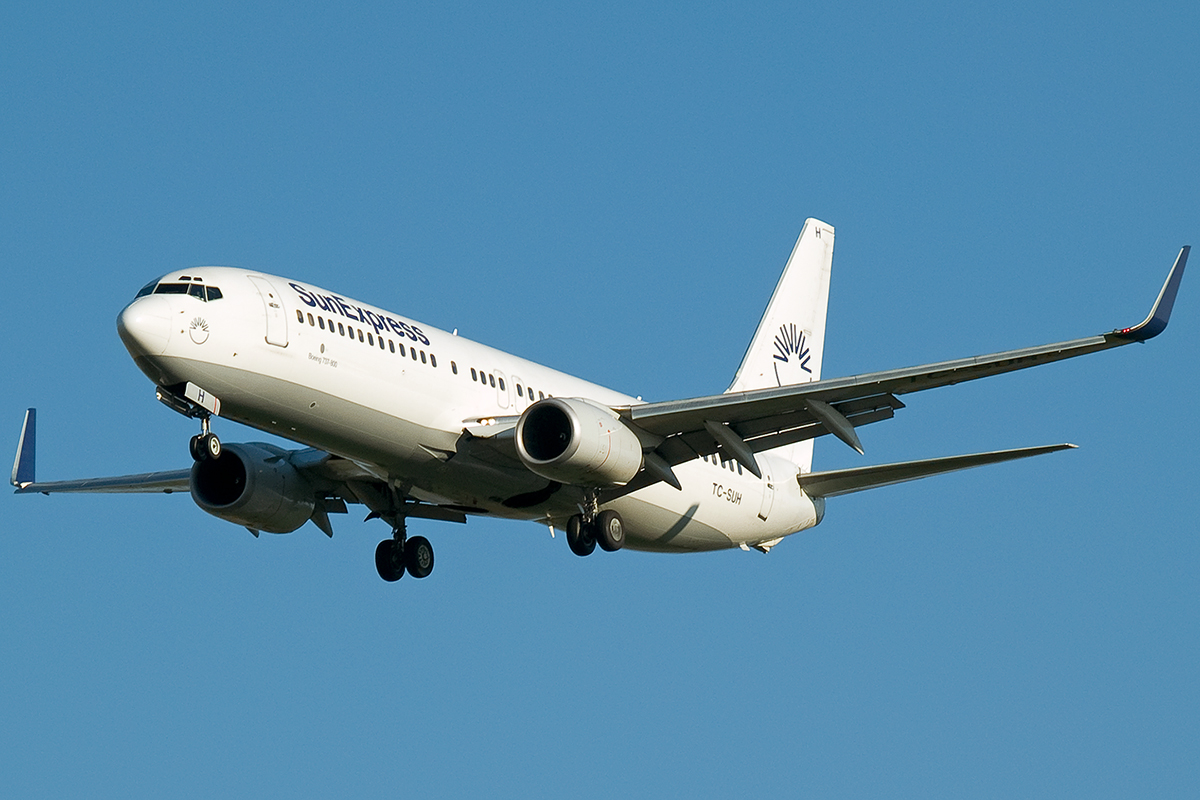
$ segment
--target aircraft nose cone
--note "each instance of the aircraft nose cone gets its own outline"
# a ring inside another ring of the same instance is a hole
[[[123,310],[118,316],[117,321],[118,334],[133,357],[161,355],[166,349],[170,333],[170,302],[165,296],[149,295],[137,299]]]

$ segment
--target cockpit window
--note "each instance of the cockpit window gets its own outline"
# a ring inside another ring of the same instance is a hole
[[[135,299],[149,295],[153,292],[157,283],[156,281],[152,281],[139,290],[135,297]]]
[[[205,286],[199,283],[165,283],[149,284],[138,293],[137,297],[141,297],[151,293],[158,294],[189,295],[204,302],[218,300],[223,297],[221,290],[213,286]]]

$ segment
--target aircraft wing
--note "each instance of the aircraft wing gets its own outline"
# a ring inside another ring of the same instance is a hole
[[[619,492],[624,494],[662,480],[678,486],[669,467],[718,452],[760,474],[752,454],[831,433],[862,453],[862,447],[853,428],[887,418],[904,405],[897,396],[1054,362],[1153,338],[1166,328],[1190,250],[1183,246],[1148,316],[1140,324],[1096,336],[961,359],[795,385],[688,399],[635,405],[616,409],[634,429],[640,429],[654,445],[646,454],[646,469]]]
[[[40,493],[44,494],[59,493],[158,493],[189,492],[189,470],[177,470],[129,475],[54,482],[31,482],[16,484],[15,493]]]
[[[35,465],[36,409],[27,409],[14,463],[11,481],[17,493],[167,493],[189,491],[189,470],[180,470],[67,481],[36,482],[34,475]]]
[[[331,513],[347,513],[346,503],[361,503],[371,509],[372,515],[388,519],[400,516],[425,518],[454,522],[466,522],[466,516],[462,511],[412,499],[403,487],[399,493],[393,491],[387,477],[369,465],[338,457],[314,448],[288,450],[257,442],[256,447],[269,450],[275,458],[285,460],[304,476],[317,501],[312,520],[327,535],[332,536],[332,527],[327,515]],[[36,409],[28,409],[23,424],[13,468],[11,482],[17,494],[43,493],[190,493],[190,469],[63,481],[38,482],[35,477],[36,453]]]

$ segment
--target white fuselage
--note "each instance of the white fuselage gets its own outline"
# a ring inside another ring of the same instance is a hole
[[[584,493],[568,485],[533,504],[512,504],[513,497],[536,497],[549,483],[527,469],[511,452],[463,432],[481,419],[516,416],[541,397],[579,397],[612,407],[636,404],[639,400],[463,338],[301,282],[234,268],[210,267],[171,273],[163,281],[186,278],[220,290],[220,298],[205,300],[203,292],[141,295],[121,313],[117,328],[140,369],[162,387],[190,381],[221,400],[220,416],[346,458],[404,489],[414,498],[491,516],[539,521],[561,528],[578,509]],[[661,482],[604,504],[624,518],[628,548],[662,551],[710,550],[769,542],[819,523],[824,502],[806,497],[796,481],[798,465],[767,453],[756,456],[764,476],[761,480],[733,463],[700,458],[674,467],[682,491]]]

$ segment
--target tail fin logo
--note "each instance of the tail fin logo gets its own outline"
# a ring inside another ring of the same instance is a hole
[[[792,356],[801,370],[810,374],[812,373],[809,363],[811,359],[811,353],[808,345],[806,332],[798,329],[795,323],[785,323],[780,328],[774,339],[776,351],[772,358],[784,363],[792,363]]]

